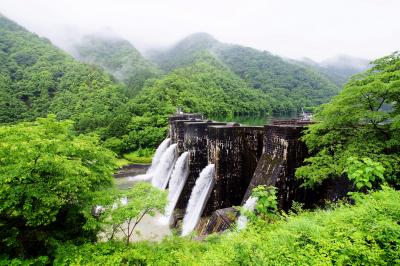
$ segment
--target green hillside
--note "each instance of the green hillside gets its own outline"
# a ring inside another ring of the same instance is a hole
[[[126,133],[121,136],[116,135],[106,143],[109,147],[115,150],[126,151],[138,149],[150,146],[154,147],[166,135],[167,119],[168,115],[176,112],[178,107],[185,112],[198,112],[210,116],[221,116],[228,117],[233,115],[248,114],[258,115],[268,113],[270,109],[270,99],[263,93],[249,88],[246,83],[235,75],[228,69],[223,66],[210,55],[203,54],[201,59],[186,67],[176,69],[161,79],[147,83],[137,96],[129,101],[128,105],[129,113],[135,115],[125,123],[123,119],[117,124],[124,128]]]
[[[339,88],[323,75],[306,66],[301,66],[282,59],[267,52],[237,45],[231,45],[220,43],[211,36],[205,33],[198,33],[189,36],[167,51],[154,53],[150,56],[165,72],[181,66],[189,65],[201,56],[203,51],[207,51],[233,72],[248,83],[253,88],[264,92],[271,100],[271,109],[275,112],[283,112],[293,110],[298,110],[302,107],[314,106],[326,102],[333,96],[339,92]]]
[[[74,119],[80,132],[87,132],[106,127],[113,118],[119,107],[125,100],[122,93],[122,89],[112,82],[109,76],[95,67],[79,63],[71,57],[51,44],[48,40],[31,33],[1,15],[0,18],[0,123],[7,123],[25,120],[32,120],[37,117],[42,117],[51,112],[57,114],[60,119]]]
[[[206,115],[222,115],[226,116],[248,114],[256,114],[267,113],[271,110],[269,104],[270,100],[266,95],[259,91],[251,89],[247,84],[207,52],[204,52],[199,59],[186,67],[178,68],[167,75],[163,78],[144,88],[135,100],[142,110],[147,110],[153,113],[157,113],[166,108],[172,111],[177,107],[181,108],[185,112],[200,112]]]
[[[108,37],[97,35],[90,35],[84,37],[75,47],[77,59],[87,63],[93,64],[99,66],[114,76],[117,80],[125,83],[128,88],[128,95],[131,96],[136,94],[143,86],[145,81],[150,78],[158,77],[160,73],[156,66],[144,58],[136,48],[131,45],[128,41],[115,37]]]
[[[262,52],[251,48],[234,45],[224,45],[216,51],[219,59],[232,69],[232,71],[248,82],[253,88],[261,90],[268,95],[274,100],[273,109],[276,112],[294,110],[298,110],[302,107],[307,107],[319,105],[327,101],[339,92],[338,87],[318,73],[306,67],[301,67],[290,63],[277,56],[275,56],[267,52]]]
[[[153,51],[149,55],[150,59],[156,63],[160,68],[167,72],[180,67],[188,65],[192,63],[197,59],[202,56],[203,51],[213,52],[214,48],[220,45],[220,43],[210,35],[206,33],[196,33],[187,37],[169,49],[164,51]]]
[[[11,123],[21,121],[31,121],[38,117],[43,117],[51,113],[56,114],[58,119],[70,119],[74,121],[74,128],[80,133],[94,132],[98,134],[104,145],[118,153],[156,146],[165,137],[167,117],[179,108],[187,112],[200,112],[206,115],[215,115],[230,116],[240,114],[258,114],[271,112],[271,99],[263,93],[253,89],[208,52],[202,51],[188,66],[177,69],[158,79],[148,79],[147,83],[140,84],[135,92],[129,86],[133,83],[120,84],[95,66],[78,62],[54,46],[49,41],[27,31],[4,17],[0,17],[1,68],[0,77],[0,123]],[[109,41],[105,41],[98,44],[99,49],[92,50],[87,47],[86,55],[92,54],[97,58],[102,58],[98,52],[117,51],[124,60],[111,61],[112,55],[103,60],[111,68],[127,71],[131,68],[123,62],[132,62],[135,49],[127,42],[116,42],[114,48],[107,49]],[[153,65],[136,53],[140,65],[145,69],[157,72]],[[137,95],[128,101],[126,90]],[[120,51],[115,47],[126,47]],[[143,92],[138,90],[144,85]]]

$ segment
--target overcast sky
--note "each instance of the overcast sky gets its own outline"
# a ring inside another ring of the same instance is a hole
[[[239,44],[269,51],[282,56],[293,58],[308,57],[318,61],[340,54],[344,54],[371,59],[379,57],[400,49],[400,0],[237,0],[75,0],[0,0],[0,13],[19,23],[28,29],[48,38],[61,47],[65,47],[68,40],[90,32],[111,31],[131,41],[138,49],[143,50],[150,48],[165,47],[176,42],[181,38],[193,32],[208,32],[220,41]]]

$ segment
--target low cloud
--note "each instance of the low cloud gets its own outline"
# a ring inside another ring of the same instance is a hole
[[[19,0],[2,0],[0,4],[0,12],[28,29],[48,38],[64,49],[84,35],[96,32],[113,33],[129,40],[141,51],[169,46],[185,36],[194,32],[207,32],[223,42],[235,43],[269,51],[282,56],[293,58],[308,57],[318,61],[340,54],[346,54],[358,57],[376,58],[390,53],[400,48],[400,17],[398,13],[400,2],[395,0],[304,0],[300,1],[292,0],[251,0],[245,1],[227,0],[213,1],[153,0],[139,1],[117,0],[33,0],[29,1]]]

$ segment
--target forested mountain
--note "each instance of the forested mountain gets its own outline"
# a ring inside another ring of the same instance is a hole
[[[298,110],[302,107],[306,107],[318,105],[327,101],[339,91],[338,86],[331,82],[322,74],[316,72],[310,67],[289,62],[267,52],[262,52],[251,48],[221,43],[211,36],[205,33],[196,33],[186,38],[167,51],[161,52],[154,52],[149,56],[166,74],[178,68],[190,66],[199,61],[210,63],[210,58],[214,58],[212,61],[229,70],[236,76],[246,81],[248,87],[262,91],[268,102],[269,110],[275,112],[283,112]],[[130,96],[135,95],[143,86],[145,80],[156,76],[159,72],[154,65],[142,57],[138,51],[127,41],[113,37],[91,35],[84,38],[80,44],[76,46],[77,58],[83,61],[100,66],[117,78],[127,84]],[[235,113],[237,111],[230,108]]]
[[[339,90],[337,86],[318,73],[313,71],[309,68],[303,67],[288,63],[279,57],[266,52],[262,52],[255,49],[234,45],[225,45],[217,50],[218,57],[238,75],[249,83],[253,88],[261,90],[269,96],[273,100],[272,107],[275,112],[294,110],[298,110],[302,107],[306,107],[318,105],[328,101],[332,97],[337,94]]]
[[[144,88],[135,100],[137,105],[142,110],[150,111],[152,113],[158,113],[166,108],[173,112],[175,107],[182,107],[184,112],[200,112],[206,115],[218,115],[227,116],[245,114],[253,114],[268,113],[271,109],[269,103],[272,101],[262,92],[252,89],[241,79],[207,52],[203,52],[200,57],[191,64],[185,67],[178,68],[167,75],[163,78]]]
[[[0,123],[11,123],[19,121],[30,121],[38,117],[43,117],[50,113],[56,114],[58,119],[70,119],[74,121],[74,128],[80,133],[96,132],[105,146],[119,153],[157,145],[165,135],[167,117],[179,107],[188,112],[199,112],[209,115],[258,114],[271,111],[269,96],[251,88],[213,56],[205,51],[188,66],[173,71],[161,79],[149,81],[141,92],[129,101],[125,94],[126,86],[115,82],[106,73],[94,66],[81,63],[54,46],[47,40],[31,33],[4,17],[0,18]],[[153,67],[149,62],[143,61],[145,66]]]
[[[83,133],[107,127],[122,103],[125,101],[122,90],[111,81],[109,76],[96,68],[78,62],[68,55],[54,46],[47,40],[29,32],[3,16],[0,17],[0,122],[14,122],[22,120],[32,120],[37,117],[42,117],[51,112],[57,114],[60,119],[73,119],[76,123],[76,128]]]
[[[202,52],[205,51],[213,52],[215,48],[219,46],[220,44],[215,38],[210,35],[206,33],[196,33],[187,37],[169,49],[162,51],[151,51],[147,56],[158,65],[162,69],[167,72],[179,67],[191,64],[197,58],[202,56]]]
[[[339,89],[335,84],[330,81],[323,75],[306,66],[302,66],[288,62],[267,52],[237,45],[224,44],[219,42],[209,35],[205,33],[197,33],[187,37],[170,49],[165,51],[151,54],[150,58],[166,71],[182,66],[190,64],[203,55],[203,51],[207,51],[237,75],[248,83],[253,88],[264,92],[271,100],[271,107],[274,112],[278,112],[299,109],[306,106],[314,106],[325,102],[338,93]]]
[[[138,50],[130,43],[128,41],[115,36],[98,35],[90,35],[83,37],[81,41],[74,46],[74,56],[79,60],[88,63],[96,65],[101,67],[114,76],[118,80],[124,82],[128,88],[128,95],[130,96],[134,95],[142,88],[145,81],[150,78],[158,77],[160,73],[156,66],[142,56]]]
[[[341,55],[336,57],[325,60],[319,63],[312,60],[308,58],[304,58],[300,63],[300,64],[308,66],[326,75],[327,78],[336,84],[341,87],[349,80],[351,76],[364,71],[371,67],[369,64],[370,60],[343,55]]]
[[[148,82],[135,98],[131,99],[128,104],[128,113],[136,115],[126,120],[126,116],[121,117],[111,126],[118,132],[124,132],[123,136],[117,134],[106,142],[107,147],[119,152],[127,151],[155,145],[165,136],[168,115],[175,112],[177,108],[181,108],[183,112],[198,112],[210,116],[227,116],[243,114],[251,114],[255,115],[270,112],[270,99],[263,93],[252,89],[242,80],[221,64],[213,57],[204,53],[202,57],[189,66],[176,69],[161,79]]]
[[[123,83],[119,83],[96,66],[81,63],[54,46],[47,40],[29,32],[4,17],[0,17],[0,123],[9,123],[23,120],[28,121],[54,113],[58,119],[70,119],[74,121],[74,128],[81,133],[96,132],[107,147],[119,153],[157,145],[165,133],[167,116],[180,107],[186,112],[198,112],[211,116],[249,115],[296,110],[305,107],[321,104],[337,93],[339,88],[309,68],[290,63],[269,53],[236,45],[222,44],[210,36],[203,33],[190,36],[168,51],[152,57],[166,73],[163,77],[157,68],[143,57],[129,42],[119,39],[94,36],[86,37],[77,48],[81,59],[101,67]]]

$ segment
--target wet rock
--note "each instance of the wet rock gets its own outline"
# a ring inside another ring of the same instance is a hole
[[[254,188],[259,185],[276,186],[278,183],[278,179],[283,175],[284,159],[279,157],[274,157],[264,152],[260,159],[249,186],[248,187],[245,195],[242,201],[242,206],[250,196],[253,189]]]
[[[197,230],[198,234],[201,236],[207,235],[212,233],[216,233],[224,231],[230,228],[235,222],[240,214],[238,210],[232,207],[228,208],[221,209],[214,211],[212,215],[207,219],[198,225]]]

